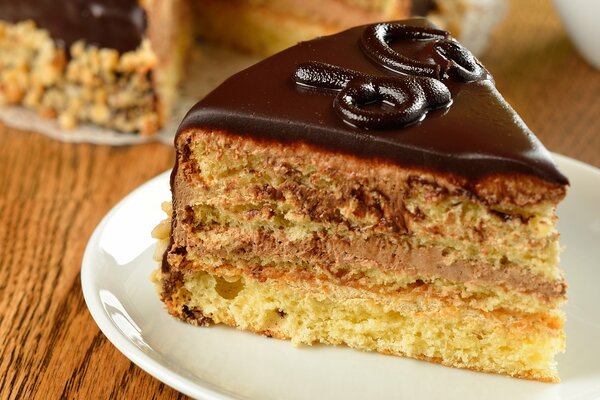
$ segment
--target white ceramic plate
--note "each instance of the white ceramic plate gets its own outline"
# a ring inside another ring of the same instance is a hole
[[[556,156],[559,166],[572,182],[570,193],[559,209],[559,227],[566,250],[562,262],[569,284],[569,302],[567,306],[567,354],[558,356],[561,384],[546,384],[450,368],[426,362],[357,351],[342,347],[317,346],[296,348],[286,341],[275,340],[225,327],[197,328],[178,321],[166,313],[148,277],[156,265],[152,258],[154,243],[149,231],[165,216],[160,209],[161,202],[170,199],[168,173],[161,174],[133,192],[111,210],[94,232],[85,251],[81,274],[83,291],[88,308],[103,333],[122,353],[154,377],[190,396],[206,399],[434,399],[512,399],[600,399],[600,170],[563,156]]]

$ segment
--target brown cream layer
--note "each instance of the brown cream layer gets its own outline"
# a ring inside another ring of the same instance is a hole
[[[552,217],[529,214],[510,214],[495,210],[482,209],[476,211],[463,197],[445,196],[431,184],[414,181],[408,182],[403,203],[392,203],[384,193],[342,179],[329,183],[329,187],[314,187],[309,182],[287,179],[279,184],[261,183],[264,177],[257,177],[252,174],[240,173],[197,187],[194,174],[178,193],[186,199],[186,204],[194,204],[195,212],[206,216],[197,218],[196,225],[215,224],[244,226],[269,229],[304,230],[291,236],[306,236],[326,230],[348,237],[393,236],[398,244],[411,238],[419,237],[418,247],[435,244],[448,246],[448,250],[463,251],[462,257],[485,261],[491,264],[519,263],[521,267],[539,272],[549,278],[556,277],[551,271],[540,271],[539,265],[555,265],[558,252],[556,247],[558,233],[552,231],[554,222]],[[464,212],[471,215],[462,219]],[[207,222],[202,219],[219,220]]]
[[[457,283],[475,286],[495,286],[537,297],[544,301],[555,302],[565,298],[566,285],[563,280],[550,281],[527,272],[517,265],[509,264],[500,269],[484,263],[461,260],[450,261],[445,249],[440,247],[415,248],[399,245],[384,236],[352,240],[335,236],[320,237],[316,235],[310,240],[291,241],[282,236],[263,231],[249,231],[238,228],[214,229],[207,232],[197,232],[194,226],[183,221],[173,236],[173,248],[186,249],[195,260],[202,260],[207,264],[214,266],[230,264],[243,269],[252,269],[252,275],[264,279],[273,278],[283,274],[276,266],[283,265],[290,270],[288,275],[306,276],[308,268],[313,270],[309,275],[316,274],[335,281],[341,285],[359,285],[369,281],[369,286],[388,285],[394,290],[410,286],[417,282],[443,280],[450,284]],[[387,278],[385,282],[372,282],[368,275],[371,270],[379,271]]]

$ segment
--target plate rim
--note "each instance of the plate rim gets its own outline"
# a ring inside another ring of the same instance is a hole
[[[87,309],[98,327],[112,345],[128,359],[154,378],[184,394],[194,398],[203,398],[209,400],[236,400],[235,398],[221,392],[209,388],[210,383],[203,380],[197,381],[192,381],[151,358],[131,342],[117,327],[102,306],[97,285],[94,279],[93,264],[93,254],[98,247],[100,236],[111,219],[128,200],[144,190],[166,175],[170,174],[170,169],[157,175],[132,191],[111,208],[94,230],[87,244],[82,258],[81,275],[82,290]]]
[[[166,175],[171,173],[170,169],[153,177],[129,193],[115,204],[95,228],[86,245],[82,260],[80,278],[84,300],[89,313],[100,330],[114,347],[131,361],[154,378],[184,394],[196,398],[202,398],[208,400],[236,400],[242,397],[234,397],[229,393],[216,389],[211,389],[212,383],[200,378],[192,381],[150,357],[131,342],[117,327],[109,315],[105,312],[94,277],[94,254],[97,250],[100,237],[111,218],[129,201],[139,193],[144,191]],[[565,164],[582,169],[600,179],[600,168],[570,157],[556,153],[551,153],[552,157],[559,166]]]

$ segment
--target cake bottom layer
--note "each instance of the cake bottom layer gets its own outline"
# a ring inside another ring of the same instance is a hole
[[[163,274],[158,270],[154,278],[161,286],[162,298],[171,314],[189,323],[197,325],[223,324],[281,339],[290,339],[296,344],[322,343],[335,345],[344,344],[357,349],[433,361],[444,365],[555,383],[558,379],[554,355],[564,349],[563,316],[538,313],[532,314],[501,311],[485,312],[468,308],[450,307],[434,311],[409,312],[390,309],[383,299],[379,302],[364,298],[343,298],[334,291],[324,292],[311,287],[270,280],[262,282],[246,277],[220,277],[201,271],[186,273],[175,272]]]

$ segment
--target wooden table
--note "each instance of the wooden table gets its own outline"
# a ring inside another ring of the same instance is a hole
[[[151,144],[120,148],[55,142],[39,134],[17,131],[0,125],[0,398],[141,398],[173,399],[185,397],[145,373],[116,350],[101,333],[88,312],[81,292],[80,271],[82,255],[88,238],[105,213],[130,191],[171,166],[174,153],[170,146]],[[548,1],[519,2],[520,9],[513,6],[508,17],[497,31],[489,51],[483,60],[494,75],[499,88],[549,149],[600,167],[600,73],[585,64],[575,52]]]

